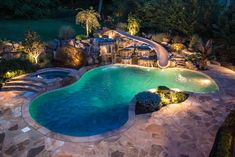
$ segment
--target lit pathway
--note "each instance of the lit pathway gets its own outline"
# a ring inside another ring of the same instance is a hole
[[[104,33],[105,34],[110,34],[110,32],[112,37],[115,33],[116,33],[129,39],[139,42],[149,45],[149,47],[157,53],[157,55],[159,62],[160,67],[164,68],[164,67],[168,66],[168,58],[169,60],[168,52],[163,46],[151,40],[148,40],[148,39],[137,36],[134,36],[127,33],[123,31],[113,30],[109,30]]]
[[[119,135],[105,139],[99,142],[93,143],[71,143],[55,140],[44,136],[32,129],[24,134],[21,129],[28,126],[23,120],[21,116],[21,105],[30,101],[18,96],[19,93],[7,92],[0,93],[0,145],[1,151],[0,156],[32,157],[38,155],[38,157],[50,157],[50,156],[65,157],[139,157],[204,157],[208,156],[214,141],[215,135],[219,127],[231,109],[235,108],[235,73],[225,68],[214,66],[213,69],[205,72],[214,78],[220,87],[220,92],[213,94],[193,94],[185,103],[170,105],[152,114],[136,116],[136,122],[130,129]]]

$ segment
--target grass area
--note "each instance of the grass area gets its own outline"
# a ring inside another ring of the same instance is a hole
[[[56,38],[58,35],[59,30],[61,26],[68,25],[75,29],[76,34],[80,34],[84,32],[82,27],[75,24],[75,22],[74,18],[61,18],[59,19],[49,19],[29,20],[0,20],[0,39],[6,39],[14,41],[19,41],[23,40],[24,37],[24,33],[29,29],[30,29],[36,32],[40,35],[41,39],[47,41]]]

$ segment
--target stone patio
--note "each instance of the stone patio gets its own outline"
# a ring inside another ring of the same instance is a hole
[[[120,134],[96,142],[84,143],[76,143],[59,141],[43,135],[29,126],[22,118],[21,109],[22,105],[30,102],[30,99],[20,96],[23,92],[0,92],[0,156],[13,157],[48,157],[52,156],[59,157],[142,157],[207,157],[212,147],[217,130],[224,120],[230,110],[235,109],[235,72],[225,68],[217,66],[210,66],[210,70],[204,71],[216,81],[220,88],[219,93],[209,94],[192,94],[187,101],[180,104],[173,104],[163,108],[160,110],[151,114],[140,115],[136,116],[134,125],[124,132]]]

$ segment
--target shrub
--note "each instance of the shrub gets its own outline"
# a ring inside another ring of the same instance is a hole
[[[0,89],[2,87],[3,83],[3,78],[0,77]]]
[[[128,31],[131,35],[135,35],[139,32],[140,28],[140,20],[136,17],[130,14],[128,16],[128,20],[127,27]]]
[[[179,103],[185,101],[187,99],[187,95],[185,93],[181,92],[172,92],[171,91],[170,96],[171,103]]]
[[[0,60],[0,76],[9,71],[13,71],[22,70],[26,72],[31,72],[36,70],[36,69],[31,62],[30,62],[26,60],[14,59],[10,60]]]
[[[170,46],[170,50],[174,52],[178,52],[181,51],[186,48],[184,45],[184,44],[179,43],[175,43]]]
[[[52,65],[53,59],[53,54],[47,54],[49,53],[46,54],[40,58],[40,60],[39,64],[40,68],[46,68],[54,66]]]
[[[166,105],[171,104],[171,101],[169,97],[167,97],[167,94],[161,93],[159,93],[160,97],[161,97],[161,101],[162,105]]]
[[[76,35],[75,39],[79,41],[87,38],[86,35]]]
[[[3,82],[7,79],[21,75],[26,73],[35,71],[36,69],[31,62],[27,61],[28,60],[13,59],[11,60],[0,60],[0,82]]]
[[[74,29],[70,26],[62,26],[59,31],[59,33],[58,37],[61,39],[65,40],[73,38],[75,33]]]
[[[232,111],[231,111],[218,131],[216,135],[215,141],[212,149],[210,153],[209,157],[228,157],[232,156],[233,150],[233,140],[235,136],[235,131],[234,133],[235,127],[235,110],[234,110]]]
[[[183,38],[179,36],[174,36],[172,40],[172,43],[183,43]]]
[[[191,38],[189,45],[189,48],[194,48],[198,46],[198,42],[199,44],[201,42],[201,38],[196,34],[194,34]]]
[[[159,94],[160,93],[164,93],[165,94],[170,92],[170,89],[168,87],[164,86],[159,86],[157,90]]]
[[[119,30],[123,31],[127,31],[127,23],[120,22],[116,25],[116,29]]]
[[[58,49],[55,56],[55,60],[58,62],[58,66],[61,66],[75,68],[82,66],[85,62],[84,58],[84,54],[83,49],[73,47],[73,46],[68,45]]]
[[[174,104],[175,103],[180,103],[184,101],[188,98],[188,94],[187,94],[183,92],[179,92],[177,91],[171,90],[167,87],[163,86],[159,86],[157,90],[157,94],[159,94],[161,98],[161,101],[162,105]]]
[[[223,127],[235,127],[235,110],[231,111],[230,113],[225,120],[223,124]]]
[[[22,75],[26,73],[26,71],[22,70],[17,70],[13,71],[7,71],[7,72],[3,74],[3,78],[4,80],[12,78],[18,76]]]
[[[186,60],[192,61],[192,62],[201,60],[201,54],[199,53],[194,53],[196,54],[192,54],[186,57]]]
[[[157,41],[155,42],[162,43],[163,42],[165,37],[166,37],[166,35],[162,33],[160,33],[152,35],[152,40]]]

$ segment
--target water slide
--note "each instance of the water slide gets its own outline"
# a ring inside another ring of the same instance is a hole
[[[111,38],[115,36],[115,34],[119,34],[119,35],[135,41],[143,43],[148,45],[150,49],[155,51],[157,53],[158,61],[158,66],[161,68],[166,68],[169,64],[169,60],[168,62],[169,57],[168,52],[163,46],[151,40],[137,36],[134,36],[127,33],[123,31],[115,30],[108,30],[103,33],[104,35],[108,35]]]

